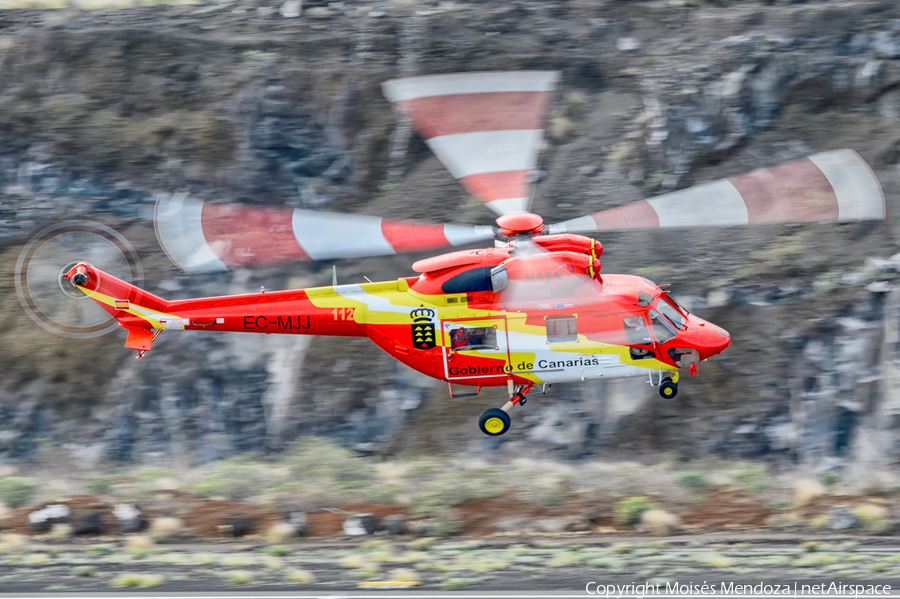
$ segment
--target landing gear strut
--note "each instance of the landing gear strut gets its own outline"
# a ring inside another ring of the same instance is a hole
[[[509,430],[511,423],[511,419],[508,413],[516,404],[525,405],[527,401],[526,394],[533,388],[534,384],[530,383],[526,385],[518,385],[514,386],[510,383],[510,400],[501,408],[490,408],[484,411],[479,419],[479,427],[482,432],[490,436],[498,436],[503,434]]]

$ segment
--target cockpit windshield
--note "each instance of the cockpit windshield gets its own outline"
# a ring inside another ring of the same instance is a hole
[[[669,298],[662,296],[657,305],[657,310],[661,313],[679,330],[685,330],[687,321],[684,315],[669,303]]]
[[[667,294],[666,299],[676,307],[680,311],[686,315],[691,313],[681,304],[673,297]]]

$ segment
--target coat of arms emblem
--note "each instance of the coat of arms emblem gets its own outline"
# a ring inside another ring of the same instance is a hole
[[[410,316],[413,320],[412,325],[412,333],[413,347],[417,349],[430,349],[436,347],[435,325],[433,319],[436,311],[419,306],[421,307],[411,311]]]

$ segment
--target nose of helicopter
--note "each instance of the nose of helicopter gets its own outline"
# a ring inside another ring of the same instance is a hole
[[[696,322],[694,328],[696,343],[696,348],[700,355],[700,359],[703,360],[718,354],[725,350],[731,344],[731,336],[726,330],[714,324],[699,318],[694,317]]]

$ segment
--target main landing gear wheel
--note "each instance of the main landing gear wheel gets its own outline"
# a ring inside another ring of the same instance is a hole
[[[670,379],[666,379],[659,387],[659,392],[662,397],[666,399],[674,398],[677,394],[677,384]]]
[[[498,436],[503,434],[509,430],[511,423],[510,416],[504,410],[497,408],[490,408],[483,412],[479,420],[479,427],[482,432],[490,436]]]

